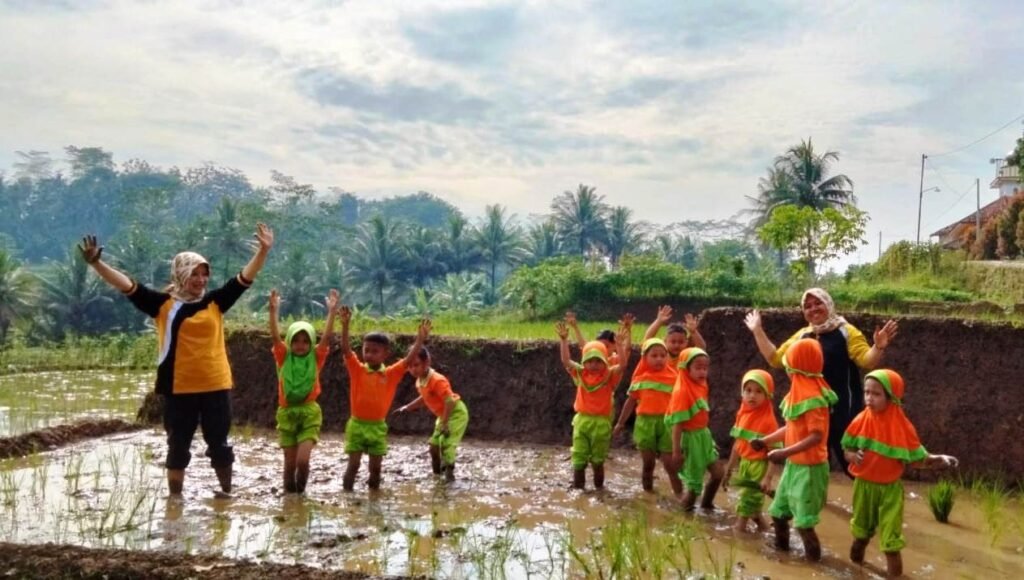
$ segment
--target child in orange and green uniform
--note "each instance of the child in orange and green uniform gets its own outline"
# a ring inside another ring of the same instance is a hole
[[[866,375],[864,386],[865,408],[851,423],[842,439],[850,474],[855,477],[853,489],[853,516],[849,525],[854,539],[850,552],[851,561],[863,563],[867,544],[877,529],[880,534],[880,546],[886,557],[889,577],[902,576],[902,560],[900,552],[906,543],[902,532],[904,499],[901,478],[905,465],[926,468],[940,468],[955,467],[958,463],[955,457],[943,455],[931,455],[920,442],[916,430],[904,413],[902,406],[905,387],[902,377],[894,371],[882,368]]]
[[[278,318],[280,296],[275,289],[271,291],[269,301],[269,328],[272,340],[272,351],[278,371],[278,407],[276,418],[280,444],[284,452],[284,493],[304,493],[308,479],[310,455],[313,447],[318,442],[322,421],[322,410],[316,401],[321,391],[319,376],[328,355],[338,300],[338,292],[332,289],[326,300],[327,316],[324,334],[310,357],[316,335],[312,325],[303,321],[294,322],[289,326],[284,342],[280,337]]]
[[[343,480],[343,488],[347,491],[352,491],[363,453],[369,454],[368,466],[369,470],[368,487],[373,491],[380,487],[382,461],[388,450],[386,417],[391,406],[399,383],[403,377],[410,362],[417,354],[430,332],[431,324],[429,320],[422,320],[415,341],[405,358],[389,366],[384,364],[391,353],[390,340],[385,334],[373,332],[364,336],[362,342],[363,361],[352,351],[349,340],[349,328],[352,311],[346,306],[341,306],[342,337],[341,348],[350,383],[350,404],[351,416],[346,424],[345,433],[345,451],[348,455],[348,464]]]
[[[829,429],[829,407],[837,401],[837,397],[822,377],[823,355],[819,342],[813,339],[802,339],[795,342],[785,354],[782,361],[792,386],[780,406],[786,424],[773,434],[751,442],[752,447],[759,452],[775,442],[784,441],[784,448],[770,450],[767,458],[774,463],[786,463],[769,511],[775,528],[775,547],[780,550],[789,550],[789,521],[792,520],[804,543],[806,559],[818,562],[821,558],[820,542],[814,529],[820,520],[820,513],[825,504],[829,475],[827,440]]]
[[[448,379],[443,375],[433,369],[431,355],[424,346],[409,364],[408,371],[416,380],[416,388],[420,397],[397,409],[395,413],[403,413],[425,406],[437,417],[434,430],[429,442],[429,449],[433,473],[439,475],[443,473],[447,481],[455,481],[454,473],[457,448],[465,433],[469,418],[468,409],[458,394],[454,393]]]
[[[674,468],[678,470],[685,492],[680,499],[685,510],[692,510],[699,495],[704,491],[700,507],[707,510],[714,509],[713,500],[723,478],[723,468],[718,462],[718,453],[708,425],[709,421],[708,385],[707,380],[710,362],[708,354],[700,348],[693,347],[682,350],[677,365],[678,373],[665,418],[665,423],[672,428],[672,459]],[[704,472],[711,474],[705,488],[704,482]]]
[[[671,433],[665,423],[664,418],[677,377],[676,369],[669,364],[669,353],[663,340],[651,337],[642,344],[641,359],[635,370],[629,390],[629,396],[621,412],[612,436],[617,437],[625,427],[626,422],[635,410],[637,414],[633,430],[633,440],[642,457],[642,486],[645,491],[653,491],[653,484],[655,464],[659,456],[667,474],[674,494],[679,497],[682,492],[682,484],[672,464],[672,444]]]
[[[683,323],[670,323],[674,312],[671,306],[664,305],[658,308],[657,317],[646,330],[643,341],[657,337],[661,327],[667,325],[666,336],[664,340],[670,357],[670,366],[675,370],[681,351],[688,347],[695,347],[706,350],[706,343],[699,331],[699,319],[691,314],[685,314]]]
[[[617,342],[620,365],[608,365],[608,354],[606,346],[597,340],[584,344],[581,362],[577,363],[571,360],[568,342],[569,329],[564,322],[558,322],[555,327],[561,343],[560,354],[562,363],[577,389],[574,406],[572,460],[574,488],[583,489],[585,485],[585,469],[588,464],[592,465],[594,486],[601,490],[604,482],[604,464],[611,442],[613,402],[614,391],[622,379],[624,367],[627,363],[630,352],[629,321],[621,327],[617,337]]]
[[[619,364],[616,342],[616,333],[609,329],[602,329],[597,335],[594,340],[598,341],[604,344],[609,353],[608,364],[612,366]],[[566,325],[571,329],[578,344],[581,349],[585,346],[586,342],[579,326],[576,314],[572,311],[567,311],[563,319]]]
[[[753,520],[758,531],[763,531],[768,527],[762,515],[764,500],[763,488],[769,488],[775,471],[767,460],[767,452],[754,450],[749,443],[755,439],[766,437],[779,429],[772,404],[774,392],[774,380],[768,372],[755,368],[744,375],[741,382],[742,401],[730,434],[735,440],[726,469],[725,482],[741,488],[737,508],[738,517],[734,527],[737,532],[746,532],[749,520]],[[731,480],[731,476],[738,463],[739,471],[735,480]],[[776,443],[776,447],[782,447],[782,443]]]

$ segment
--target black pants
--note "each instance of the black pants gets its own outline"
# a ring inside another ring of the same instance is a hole
[[[843,473],[852,478],[848,471],[848,463],[845,457],[841,442],[847,428],[852,420],[850,411],[838,405],[832,409],[829,422],[828,445],[829,454],[835,458]]]
[[[167,469],[184,469],[189,465],[191,458],[190,448],[197,427],[201,425],[203,438],[207,445],[206,455],[214,468],[230,466],[234,461],[233,449],[228,443],[228,436],[231,425],[230,389],[192,394],[173,394],[164,396],[164,425],[167,435],[168,451],[165,465]]]

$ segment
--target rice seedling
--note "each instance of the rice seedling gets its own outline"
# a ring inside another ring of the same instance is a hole
[[[948,523],[950,515],[955,503],[955,494],[956,486],[950,481],[946,480],[942,480],[937,483],[928,489],[928,504],[932,514],[939,523]]]
[[[989,536],[991,546],[996,547],[1002,538],[1007,524],[1006,517],[1006,507],[1008,492],[1003,483],[997,480],[991,480],[981,487],[981,506],[985,522],[986,530]]]

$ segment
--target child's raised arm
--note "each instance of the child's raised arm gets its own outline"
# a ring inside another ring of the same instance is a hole
[[[655,319],[647,329],[644,336],[643,341],[656,337],[662,326],[668,324],[671,320],[673,313],[671,306],[665,305],[659,307],[657,315]]]
[[[352,313],[350,307],[346,305],[342,305],[339,310],[339,317],[341,321],[342,330],[341,347],[342,355],[346,357],[352,352],[350,341],[350,325]]]
[[[577,317],[573,311],[566,311],[564,319],[566,324],[573,332],[579,347],[581,348],[587,343],[579,327]]]
[[[634,315],[630,313],[625,313],[620,321],[620,326],[616,338],[616,345],[619,358],[619,365],[624,372],[628,364],[631,353],[631,336],[632,326],[635,319]]]
[[[562,364],[566,371],[572,374],[574,368],[569,351],[568,338],[569,329],[564,321],[558,321],[555,326],[556,332],[560,340],[560,356]]]
[[[688,337],[692,345],[703,350],[707,350],[706,342],[699,331],[699,325],[700,319],[692,314],[687,313],[684,318],[684,323],[689,335]]]
[[[339,292],[335,289],[331,289],[325,301],[325,305],[327,310],[327,315],[325,324],[325,328],[318,346],[320,348],[329,347],[333,334],[334,321],[339,300]]]
[[[285,345],[281,337],[278,318],[279,309],[281,298],[276,289],[271,289],[269,296],[268,310],[269,326],[269,330],[274,347],[279,348]]]
[[[420,351],[427,339],[432,328],[432,323],[430,319],[425,318],[422,319],[418,329],[416,338],[413,344],[410,348],[407,355],[404,359],[405,364],[407,365],[411,364]]]

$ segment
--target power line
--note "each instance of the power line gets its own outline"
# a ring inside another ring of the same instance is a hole
[[[937,154],[929,154],[928,157],[931,158],[949,155],[955,153],[965,150],[975,145],[984,141],[1000,132],[1019,120],[1024,119],[1024,114],[1021,114],[990,133],[968,144],[952,150]]]
[[[941,213],[930,221],[928,225],[928,228],[932,227],[937,221],[943,217],[950,211],[970,192],[975,190],[975,184],[971,184],[954,202]]]

